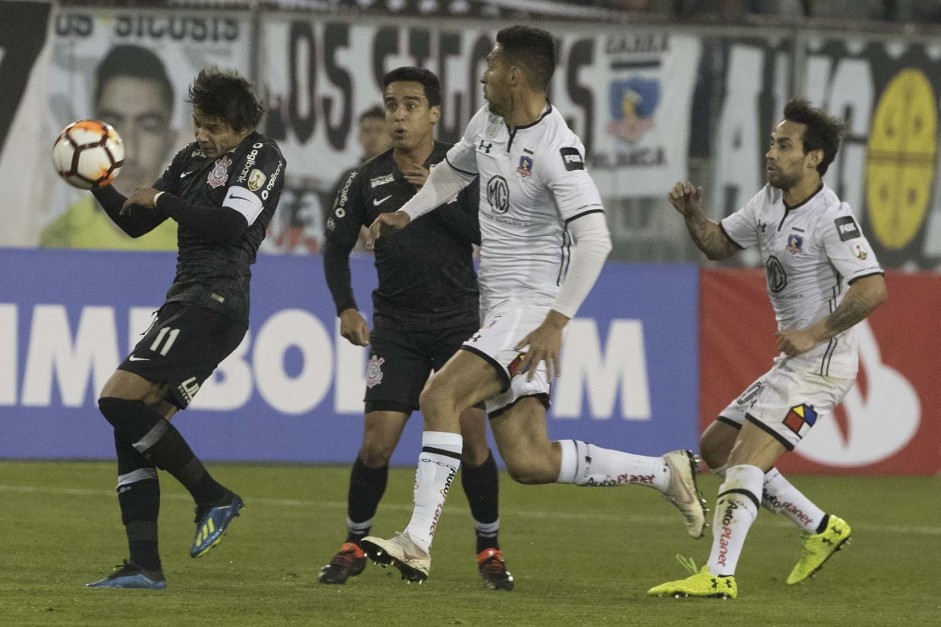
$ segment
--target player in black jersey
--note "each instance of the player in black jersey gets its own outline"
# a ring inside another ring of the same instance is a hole
[[[340,318],[341,334],[353,344],[370,347],[365,400],[365,426],[362,446],[352,469],[348,498],[348,532],[345,544],[319,574],[321,583],[340,584],[361,573],[367,561],[358,542],[368,534],[387,483],[388,463],[411,412],[418,409],[421,390],[433,370],[438,370],[479,326],[478,290],[472,255],[473,244],[479,244],[478,193],[476,183],[406,231],[381,241],[374,251],[379,283],[373,294],[374,314],[373,331],[358,310],[351,287],[349,256],[363,226],[369,226],[380,213],[397,211],[422,186],[430,168],[443,160],[449,146],[433,140],[433,128],[440,116],[440,86],[437,77],[427,70],[403,66],[386,74],[383,80],[385,114],[394,147],[361,165],[348,176],[339,191],[327,224],[324,260],[326,277]],[[478,569],[488,589],[512,590],[514,580],[506,568],[498,542],[498,481],[496,464],[487,443],[485,417],[481,408],[471,408],[460,417],[465,446],[461,479],[476,524]]]
[[[131,556],[116,572],[88,587],[164,589],[166,585],[158,552],[157,523],[160,500],[157,467],[169,472],[187,488],[196,502],[196,535],[190,550],[191,557],[199,557],[219,542],[224,531],[243,506],[242,499],[212,478],[169,420],[180,409],[185,409],[210,373],[240,344],[248,328],[250,269],[282,191],[285,163],[277,144],[254,130],[264,112],[251,83],[237,74],[212,68],[202,70],[188,90],[196,141],[183,148],[152,187],[138,187],[128,199],[110,186],[93,193],[113,221],[131,236],[141,236],[169,218],[178,222],[178,255],[176,276],[150,329],[104,386],[98,401],[101,412],[113,427],[118,465],[118,498]]]

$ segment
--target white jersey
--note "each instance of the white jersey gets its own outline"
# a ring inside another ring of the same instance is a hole
[[[844,203],[825,185],[805,202],[795,207],[785,207],[780,189],[767,185],[738,211],[722,220],[720,226],[733,243],[742,248],[758,245],[765,265],[768,292],[776,317],[778,329],[803,328],[829,315],[841,301],[848,284],[857,279],[883,272],[870,245],[860,229],[848,204]],[[857,343],[852,328],[796,358],[815,374],[844,378],[855,378],[858,367]]]
[[[540,119],[528,126],[518,127],[511,134],[502,117],[491,114],[486,104],[471,120],[461,141],[450,149],[446,158],[452,167],[465,173],[479,175],[480,185],[479,217],[481,234],[481,257],[479,280],[482,310],[488,311],[508,300],[532,300],[540,302],[553,302],[564,279],[569,259],[571,240],[566,231],[566,223],[588,213],[603,211],[600,193],[584,166],[584,147],[557,110],[550,105]]]

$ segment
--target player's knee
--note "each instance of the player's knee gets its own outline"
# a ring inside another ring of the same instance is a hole
[[[420,408],[425,418],[426,425],[434,425],[443,419],[450,417],[457,417],[459,412],[452,397],[448,392],[447,388],[432,384],[430,384],[425,387],[420,396],[419,402]]]
[[[379,468],[388,465],[394,449],[393,445],[386,443],[369,442],[363,445],[359,453],[359,459],[365,465],[371,468]]]
[[[136,409],[143,404],[139,401],[134,401],[113,397],[100,397],[98,401],[99,410],[105,418],[113,427],[117,427],[122,423],[136,415]]]
[[[721,466],[726,462],[729,452],[726,446],[719,440],[707,429],[700,437],[700,455],[702,459],[711,470]]]

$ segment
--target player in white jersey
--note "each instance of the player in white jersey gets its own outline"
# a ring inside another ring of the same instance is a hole
[[[702,209],[702,187],[677,182],[667,198],[683,217],[694,242],[713,261],[727,258],[742,248],[758,245],[765,264],[768,292],[777,320],[776,341],[781,352],[769,371],[746,389],[706,430],[701,439],[702,458],[723,478],[714,515],[712,552],[706,565],[698,573],[690,560],[692,577],[655,586],[647,593],[653,596],[737,597],[735,570],[746,535],[761,506],[787,517],[804,530],[802,557],[789,575],[787,584],[799,583],[814,574],[850,537],[850,526],[841,518],[824,512],[786,480],[773,466],[779,456],[792,449],[816,422],[828,415],[852,387],[859,363],[853,328],[887,299],[883,271],[849,208],[821,180],[838,151],[843,125],[802,99],[793,99],[784,108],[784,119],[774,127],[766,160],[768,184],[742,208],[717,224],[706,219]]]
[[[634,455],[572,440],[549,441],[546,416],[551,379],[558,374],[562,332],[594,284],[611,246],[599,192],[585,169],[583,145],[545,96],[556,63],[553,36],[540,29],[518,26],[500,30],[481,79],[487,104],[470,122],[462,140],[449,151],[446,160],[435,167],[421,190],[397,212],[381,214],[370,228],[370,240],[405,228],[411,220],[433,209],[480,176],[481,264],[479,274],[483,326],[427,383],[419,401],[426,423],[416,476],[412,518],[404,532],[389,540],[367,536],[360,545],[372,560],[397,567],[407,581],[424,581],[430,569],[430,547],[449,488],[459,465],[462,448],[459,419],[461,411],[485,399],[495,439],[512,478],[522,483],[539,484],[552,482],[610,486],[637,484],[655,487],[682,512],[689,535],[701,537],[705,523],[704,503],[696,482],[696,461],[691,451],[678,450],[657,458]]]

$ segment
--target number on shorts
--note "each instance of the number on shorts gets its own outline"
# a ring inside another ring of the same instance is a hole
[[[161,356],[166,356],[180,333],[180,329],[173,329],[166,327],[160,330],[150,348],[151,351],[158,352]]]

